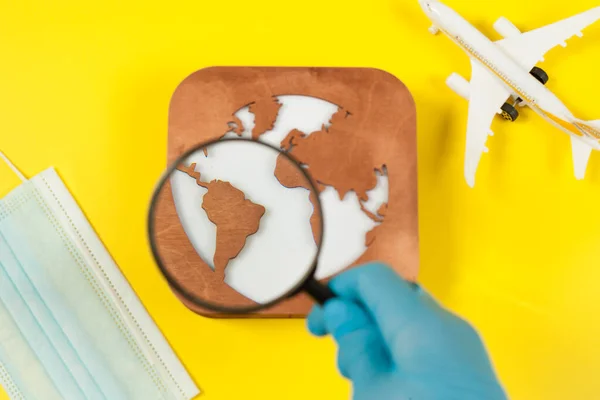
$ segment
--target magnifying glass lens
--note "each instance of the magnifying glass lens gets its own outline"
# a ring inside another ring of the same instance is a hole
[[[318,194],[304,167],[276,148],[256,141],[240,139],[223,139],[200,146],[187,153],[174,164],[164,176],[154,196],[149,220],[152,249],[162,271],[174,289],[189,300],[205,308],[235,312],[262,308],[299,291],[314,274],[321,241],[322,221]]]

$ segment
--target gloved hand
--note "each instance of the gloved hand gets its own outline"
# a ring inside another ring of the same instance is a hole
[[[485,400],[507,399],[496,377],[483,344],[475,330],[467,323],[444,309],[416,284],[407,283],[391,269],[381,264],[371,264],[345,272],[331,280],[330,287],[340,298],[328,301],[324,307],[315,306],[307,321],[310,332],[318,336],[332,334],[338,344],[338,366],[341,373],[353,382],[353,399],[358,400]]]

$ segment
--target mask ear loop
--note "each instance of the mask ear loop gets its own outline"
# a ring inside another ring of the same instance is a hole
[[[17,176],[20,179],[24,182],[26,182],[27,178],[21,173],[11,161],[0,151],[0,159],[2,159],[8,166]]]

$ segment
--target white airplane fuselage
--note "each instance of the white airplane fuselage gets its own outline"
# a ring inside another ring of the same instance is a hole
[[[485,67],[517,97],[521,98],[523,102],[546,120],[563,131],[583,141],[595,149],[600,149],[600,137],[598,132],[584,130],[576,125],[580,121],[575,117],[558,97],[508,54],[502,48],[492,41],[451,8],[437,1],[420,0],[421,6],[434,25],[433,30],[439,30],[445,34],[471,57],[476,59]]]

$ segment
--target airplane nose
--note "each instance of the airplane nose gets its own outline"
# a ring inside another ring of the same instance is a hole
[[[421,7],[426,13],[428,13],[432,11],[431,6],[431,1],[427,0],[419,0]]]

